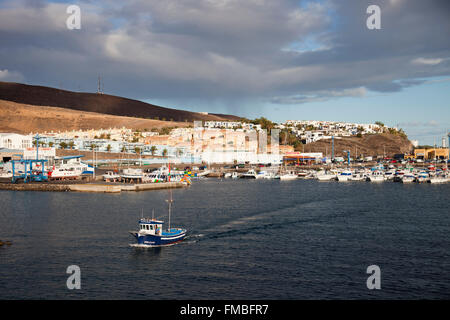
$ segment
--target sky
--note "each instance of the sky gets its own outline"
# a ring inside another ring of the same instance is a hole
[[[55,87],[75,91],[96,92],[98,75],[103,77],[105,93],[136,99],[168,107],[200,112],[227,113],[250,118],[265,117],[277,122],[288,120],[326,120],[371,123],[378,121],[405,129],[410,139],[418,139],[420,144],[439,144],[450,128],[450,0],[324,0],[320,1],[294,0],[141,0],[119,1],[103,0],[89,1],[0,0],[0,80]],[[69,29],[65,23],[71,14],[65,11],[72,3],[80,7],[81,29]],[[371,4],[380,7],[380,29],[368,29],[366,21],[373,14],[366,11]]]

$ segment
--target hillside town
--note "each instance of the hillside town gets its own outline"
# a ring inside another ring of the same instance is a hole
[[[319,152],[301,153],[305,146],[321,140],[330,140],[330,152],[335,139],[383,133],[393,133],[406,136],[401,129],[388,127],[380,122],[371,124],[324,121],[290,120],[280,124],[271,123],[266,125],[267,119],[261,118],[265,121],[244,122],[232,121],[195,121],[193,126],[173,128],[142,130],[133,130],[129,128],[112,128],[96,130],[55,132],[31,132],[26,135],[14,133],[0,133],[0,154],[6,159],[13,154],[22,154],[25,158],[34,156],[36,144],[34,137],[38,134],[41,157],[53,158],[57,150],[73,150],[122,154],[127,157],[137,159],[145,156],[146,163],[162,163],[167,157],[178,163],[266,163],[281,164],[284,157],[295,155],[319,161],[328,161],[332,158],[341,159],[338,155]],[[443,139],[441,149],[434,152],[435,157],[448,160],[447,141]],[[412,157],[416,158],[421,156],[411,150]],[[418,148],[418,142],[413,140],[413,146]],[[380,156],[375,154],[367,156],[375,157]],[[426,152],[427,156],[433,153]]]

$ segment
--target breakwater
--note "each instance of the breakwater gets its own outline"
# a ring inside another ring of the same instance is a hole
[[[119,193],[123,191],[140,191],[153,190],[177,188],[181,188],[185,186],[185,184],[178,182],[165,182],[161,183],[153,183],[131,184],[109,184],[105,183],[101,184],[93,183],[62,184],[42,183],[23,183],[19,184],[7,183],[0,183],[0,190],[25,191],[40,191],[63,192],[73,191],[74,192],[86,192],[109,193]]]

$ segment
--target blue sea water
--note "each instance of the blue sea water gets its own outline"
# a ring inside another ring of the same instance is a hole
[[[110,194],[32,192],[0,191],[0,239],[13,241],[12,246],[0,246],[0,299],[323,299],[450,299],[450,214],[449,205],[450,185],[385,183],[375,184],[360,182],[353,183],[321,182],[310,180],[283,181],[273,180],[229,180],[207,179],[195,182],[190,188],[172,190],[174,202],[171,226],[188,228],[189,236],[185,241],[174,246],[157,249],[139,249],[128,246],[134,239],[127,231],[135,230],[142,210],[145,216],[150,217],[154,208],[155,216],[167,221],[167,190]],[[68,265],[78,265],[81,270],[81,290],[69,290],[66,286]],[[369,275],[366,271],[369,265],[378,265],[381,271],[381,290],[369,290],[365,284]]]

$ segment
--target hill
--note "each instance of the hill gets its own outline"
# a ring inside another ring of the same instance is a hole
[[[348,156],[344,151],[349,150],[354,159],[356,151],[358,156],[376,156],[380,155],[393,156],[394,154],[407,153],[411,151],[413,147],[408,138],[393,134],[385,133],[381,134],[364,135],[361,137],[344,137],[340,139],[336,138],[334,142],[335,148],[335,156]],[[304,152],[321,152],[325,155],[330,156],[332,151],[331,143],[331,139],[320,140],[310,144],[306,144],[304,147]]]
[[[9,101],[0,100],[0,132],[13,132],[25,134],[32,132],[81,130],[96,129],[105,129],[114,127],[119,128],[123,127],[142,130],[147,129],[167,127],[186,127],[191,123],[170,121],[162,121],[129,117],[108,115],[91,112],[87,112],[55,107],[26,105]]]
[[[206,114],[174,109],[162,107],[136,100],[105,94],[74,92],[47,87],[7,82],[0,82],[0,99],[28,105],[56,107],[89,112],[93,112],[118,116],[136,117],[140,118],[164,120],[170,120],[182,122],[191,122],[195,120],[215,120],[219,121],[228,120],[239,120],[240,118],[232,115],[212,114]]]

